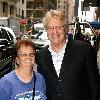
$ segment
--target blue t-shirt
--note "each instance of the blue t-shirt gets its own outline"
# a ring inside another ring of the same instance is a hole
[[[32,82],[26,83],[22,82],[18,77],[16,74],[15,70],[6,75],[2,78],[0,80],[0,100],[32,100],[33,96],[34,78],[34,76],[31,81]],[[43,76],[39,73],[35,73],[36,77],[35,90],[35,96],[34,100],[46,100],[46,94],[45,96],[46,92],[46,88],[45,83]]]

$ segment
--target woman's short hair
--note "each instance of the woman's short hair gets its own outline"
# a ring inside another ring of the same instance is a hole
[[[20,48],[20,47],[24,46],[28,47],[28,46],[32,47],[35,52],[36,50],[35,49],[35,45],[31,40],[27,39],[21,39],[23,40],[18,40],[15,45],[13,52],[14,58],[18,57],[17,56],[18,51]]]

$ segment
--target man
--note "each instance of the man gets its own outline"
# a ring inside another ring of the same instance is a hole
[[[68,41],[68,39],[66,37],[66,26],[65,16],[62,11],[56,10],[52,10],[48,12],[47,13],[43,19],[43,23],[48,35],[48,37],[51,42],[49,46],[47,46],[43,49],[37,52],[37,57],[38,71],[42,73],[44,77],[46,82],[47,94],[47,100],[98,100],[98,94],[99,90],[98,79],[99,75],[98,70],[96,58],[96,56],[91,45],[87,43],[78,40],[72,41]]]

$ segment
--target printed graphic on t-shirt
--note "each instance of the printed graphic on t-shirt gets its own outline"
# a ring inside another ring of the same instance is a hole
[[[18,93],[15,97],[15,100],[32,100],[33,98],[33,94],[32,96],[33,92],[34,91],[30,91],[26,92],[23,93],[19,94]],[[34,100],[42,100],[41,96],[43,95],[41,92],[37,91],[35,91],[35,95]]]

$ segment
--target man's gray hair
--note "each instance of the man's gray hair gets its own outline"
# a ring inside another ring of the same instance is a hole
[[[51,10],[47,12],[43,18],[42,23],[43,21],[44,28],[47,29],[48,25],[48,23],[49,19],[55,17],[59,17],[61,21],[62,19],[64,22],[64,26],[67,27],[66,18],[65,13],[64,15],[63,11],[59,10]]]

